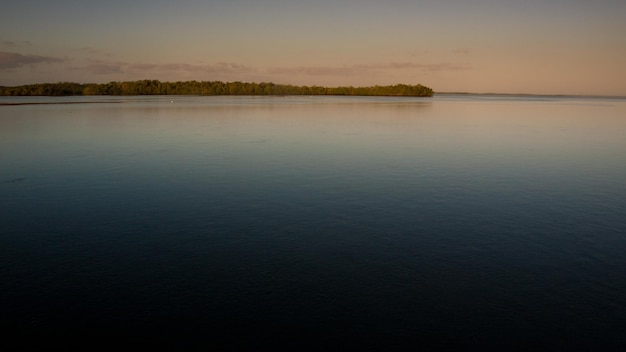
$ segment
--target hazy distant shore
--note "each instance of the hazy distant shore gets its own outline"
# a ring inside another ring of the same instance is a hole
[[[588,94],[590,95],[576,94],[544,94],[522,93],[496,93],[490,92],[486,93],[482,92],[477,93],[473,92],[434,92],[434,95],[441,96],[452,95],[491,96],[513,97],[515,96],[520,97],[524,97],[551,98],[593,98],[600,99],[604,98],[609,99],[626,99],[626,96],[612,95],[596,95]]]

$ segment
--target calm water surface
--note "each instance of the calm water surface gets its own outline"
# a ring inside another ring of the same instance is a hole
[[[295,342],[330,347],[340,344],[389,349],[410,345],[442,347],[495,346],[579,347],[626,346],[626,111],[625,99],[445,95],[432,98],[294,97],[132,97],[0,98],[0,115],[0,302],[2,330],[26,341],[91,337],[93,341],[167,342],[179,347]]]

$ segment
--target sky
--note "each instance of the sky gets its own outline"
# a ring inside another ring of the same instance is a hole
[[[0,86],[66,81],[89,83],[151,79],[166,81],[217,81],[270,82],[295,85],[360,86],[420,83],[440,92],[612,95],[626,96],[626,1],[622,0],[425,0],[318,0],[314,1],[282,0],[122,0],[95,1],[85,0],[4,0],[0,12]]]

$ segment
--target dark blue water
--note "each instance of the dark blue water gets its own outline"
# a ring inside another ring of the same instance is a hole
[[[403,98],[269,97],[4,98],[0,101],[24,104],[0,106],[0,303],[2,333],[26,344],[75,343],[86,336],[92,346],[130,344],[190,348],[278,346],[369,349],[507,347],[589,348],[626,346],[626,127],[626,101],[617,99],[439,96],[432,99]]]

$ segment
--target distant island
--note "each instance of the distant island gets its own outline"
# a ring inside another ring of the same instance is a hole
[[[0,86],[0,96],[65,96],[88,95],[279,95],[334,95],[357,96],[398,96],[433,97],[433,90],[420,84],[414,85],[399,84],[384,86],[354,87],[350,86],[346,87],[299,86],[269,83],[223,82],[219,81],[191,81],[163,82],[156,80],[140,80],[139,81],[113,82],[100,84],[90,83],[86,84],[67,82],[34,84],[10,87]]]

